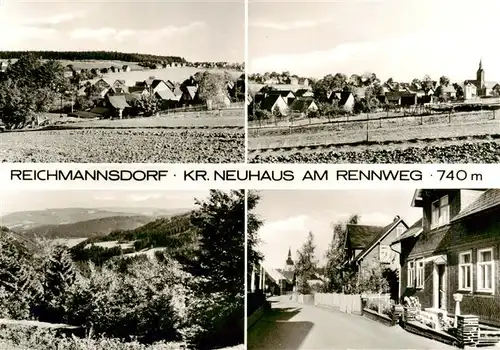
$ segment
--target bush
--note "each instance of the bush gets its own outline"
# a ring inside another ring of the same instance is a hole
[[[142,344],[136,341],[126,342],[122,340],[114,338],[102,338],[94,337],[90,335],[86,338],[70,337],[60,337],[52,330],[44,328],[32,327],[24,327],[6,327],[0,328],[0,345],[2,341],[10,345],[37,350],[57,349],[74,350],[146,350],[172,350],[180,348],[181,343],[176,343],[158,342],[148,345]]]
[[[97,334],[120,338],[127,338],[131,335],[144,342],[151,342],[160,340],[173,341],[181,339],[180,329],[185,325],[187,313],[185,302],[189,292],[181,285],[183,278],[156,260],[152,261],[135,261],[129,265],[126,272],[118,276],[116,271],[108,267],[100,269],[92,268],[90,279],[79,275],[68,294],[66,307],[69,324],[84,325],[88,329],[92,328]]]
[[[184,338],[188,340],[190,344],[194,346],[198,349],[212,349],[231,346],[244,343],[244,327],[243,322],[244,316],[244,298],[240,296],[233,298],[221,293],[215,293],[208,297],[191,299],[189,305],[189,326],[183,330]]]

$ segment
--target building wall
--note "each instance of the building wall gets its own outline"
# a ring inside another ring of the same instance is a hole
[[[433,253],[432,255],[443,254],[447,256],[447,274],[446,289],[447,311],[451,314],[455,314],[455,305],[453,294],[458,293],[463,294],[463,300],[460,305],[461,314],[471,314],[479,316],[480,322],[500,327],[500,209],[493,212],[472,217],[459,222],[451,224],[449,234],[441,251]],[[422,289],[408,288],[408,262],[406,258],[411,251],[413,242],[409,241],[402,246],[401,260],[402,266],[400,275],[402,296],[417,296],[423,308],[433,307],[433,272],[434,266],[433,262],[425,262],[425,272],[424,285]],[[477,251],[484,248],[493,248],[494,268],[494,293],[477,292]],[[466,291],[459,291],[459,253],[472,250],[472,292]],[[460,207],[460,198],[458,192],[454,192],[451,207],[452,218]]]
[[[365,256],[361,262],[361,269],[365,269],[376,264],[380,261],[380,246],[383,245],[389,246],[397,237],[397,231],[395,227],[392,231]],[[392,256],[392,261],[386,266],[392,269],[396,269],[399,265],[399,260],[398,262],[396,253],[391,250]],[[399,223],[398,226],[404,226],[403,223]]]

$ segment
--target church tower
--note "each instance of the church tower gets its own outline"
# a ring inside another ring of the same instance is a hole
[[[479,63],[479,67],[476,74],[476,84],[478,89],[483,89],[483,88],[485,84],[485,73],[482,67],[482,58]],[[478,93],[479,95],[479,92]]]
[[[294,265],[294,263],[291,256],[291,250],[289,247],[288,257],[286,261],[285,270],[286,271],[293,271]]]

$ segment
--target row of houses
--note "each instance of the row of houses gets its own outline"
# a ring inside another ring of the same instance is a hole
[[[97,105],[90,111],[93,113],[106,116],[114,115],[121,117],[130,113],[132,105],[143,96],[154,96],[159,102],[161,110],[198,105],[204,103],[199,96],[199,86],[195,79],[191,77],[182,84],[168,80],[159,79],[154,77],[147,78],[149,79],[134,82],[130,82],[120,79],[110,82],[102,78],[100,78],[92,82],[87,82],[77,90],[77,96],[85,97],[89,97],[92,91],[96,92],[98,98]],[[241,78],[235,81],[231,81],[227,82],[227,90],[221,101],[216,105],[210,101],[205,101],[208,108],[225,107],[231,105],[231,97],[235,96],[237,85],[242,83]]]
[[[400,301],[407,296],[414,296],[418,297],[423,309],[436,314],[455,315],[457,294],[462,298],[460,306],[461,314],[470,314],[478,316],[481,323],[500,327],[500,189],[448,189],[444,190],[420,189],[415,191],[410,206],[421,209],[422,215],[417,221],[409,225],[397,216],[392,223],[384,227],[357,225],[349,225],[345,245],[345,249],[349,257],[349,263],[361,272],[376,262],[398,271],[399,279],[397,287],[391,292],[393,300]]]
[[[299,77],[294,75],[292,76],[283,76],[271,77],[262,81],[267,85],[277,85],[281,84],[296,85],[300,85],[304,87],[308,87],[310,84],[310,82],[308,78]]]
[[[343,245],[347,259],[344,268],[348,271],[356,271],[358,276],[369,272],[374,265],[380,264],[384,269],[394,272],[395,280],[391,285],[390,295],[392,300],[402,303],[405,297],[418,297],[423,311],[454,317],[456,312],[456,301],[461,300],[459,309],[461,314],[478,316],[481,324],[487,326],[500,327],[500,189],[417,189],[408,201],[410,206],[421,209],[421,216],[414,223],[408,223],[398,216],[384,226],[349,224]],[[252,272],[252,291],[261,288],[279,294],[288,294],[295,290],[296,281],[293,271],[293,263],[290,250],[284,269],[261,268]]]

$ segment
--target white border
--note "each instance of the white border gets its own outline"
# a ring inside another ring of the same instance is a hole
[[[168,190],[225,189],[264,189],[275,190],[286,189],[309,190],[332,189],[400,189],[433,188],[441,189],[454,188],[500,188],[500,164],[490,165],[441,165],[437,164],[421,165],[365,165],[350,164],[344,165],[258,164],[87,164],[65,163],[61,164],[11,163],[2,163],[0,167],[0,185],[4,190],[87,189],[121,189]],[[115,172],[130,172],[163,171],[165,176],[159,180],[140,181],[80,180],[64,180],[36,181],[12,179],[11,174],[15,172],[29,175],[36,171],[49,172],[92,172],[96,171],[105,172],[111,170]],[[440,171],[468,174],[469,178],[463,181],[441,178]],[[376,174],[404,174],[394,179],[360,178],[361,174],[372,173]],[[205,181],[200,178],[196,180],[185,179],[184,174],[194,174],[195,171],[206,172],[208,179]],[[327,174],[328,178],[312,180],[303,178],[306,174],[316,172],[320,175]],[[478,173],[482,175],[482,181],[472,180],[469,175]],[[225,172],[231,174],[233,179],[221,179],[219,175]],[[246,175],[252,175],[251,180]],[[352,177],[347,178],[346,174]]]

